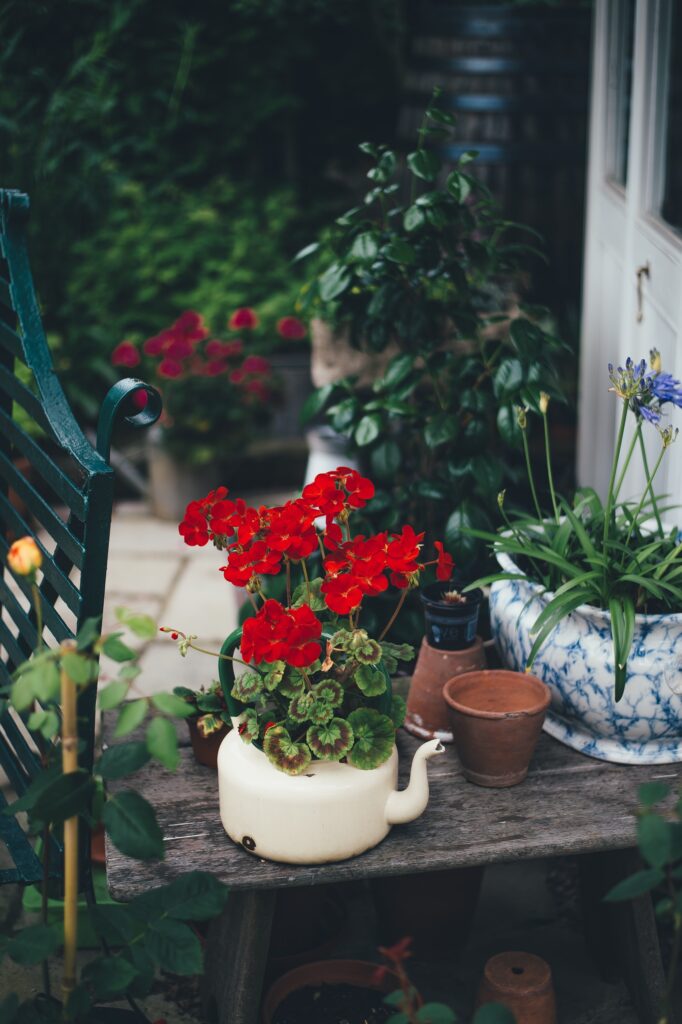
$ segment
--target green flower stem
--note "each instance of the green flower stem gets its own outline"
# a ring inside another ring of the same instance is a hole
[[[402,608],[407,596],[409,588],[405,588],[402,592],[393,613],[378,638],[378,642],[382,641],[390,630]]]
[[[222,659],[231,661],[235,664],[240,664],[254,672],[254,667],[249,665],[241,659],[218,652],[212,651],[199,646],[188,640],[187,645],[192,650]],[[256,668],[255,671],[259,671]]]
[[[613,459],[607,495],[607,502],[604,517],[603,536],[602,551],[605,565],[607,558],[607,549],[609,534],[611,515],[613,510],[614,498],[614,486],[623,440],[628,410],[628,403],[624,400],[623,407]],[[606,574],[606,568],[604,568],[604,574]]]
[[[617,501],[625,476],[631,460],[638,437],[641,439],[641,432],[642,426],[641,421],[639,421],[630,443],[624,464],[619,475],[615,488],[614,495],[614,503]]]
[[[551,499],[556,523],[559,525],[559,515],[552,470],[550,442],[547,411],[545,410],[542,414],[543,419],[544,439],[547,473]]]
[[[640,445],[643,465],[646,473],[648,484],[647,490],[649,491],[653,509],[657,524],[659,536],[663,537],[663,528],[657,503],[652,484],[653,477],[650,473],[649,468],[645,445],[641,432],[641,423],[640,425]]]
[[[40,591],[34,577],[32,584],[32,596],[36,619],[37,641],[37,649],[40,650],[43,645],[43,626],[42,601]]]
[[[527,473],[532,496],[538,520],[542,522],[542,516],[535,486],[531,463],[527,435],[527,430],[524,426],[522,429],[522,436]]]
[[[647,472],[647,479],[648,483],[644,490],[641,498],[633,517],[625,542],[626,547],[629,542],[641,511],[648,491],[652,490],[653,481],[658,471],[666,450],[666,445],[662,447],[652,473],[649,475]]]
[[[305,559],[301,559],[300,563],[306,586],[307,595],[309,605],[312,599],[312,595],[310,586],[310,582]]]

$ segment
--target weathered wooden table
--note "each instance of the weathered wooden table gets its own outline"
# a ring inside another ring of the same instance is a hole
[[[232,889],[225,913],[211,924],[207,949],[206,1012],[223,1024],[256,1024],[277,888],[326,883],[571,854],[592,855],[581,857],[589,930],[597,957],[607,949],[620,960],[641,1020],[647,1024],[658,1021],[664,977],[650,898],[609,908],[615,919],[605,921],[599,910],[604,891],[633,869],[638,785],[660,778],[674,785],[682,777],[682,765],[627,767],[606,764],[574,752],[543,734],[525,783],[509,789],[483,789],[465,781],[453,748],[429,762],[430,800],[426,812],[411,824],[396,826],[379,846],[358,857],[341,862],[315,866],[292,866],[263,861],[233,843],[224,832],[219,818],[216,773],[195,763],[190,749],[183,745],[181,767],[173,774],[152,763],[140,771],[135,780],[140,792],[154,805],[165,837],[166,856],[164,862],[132,862],[109,844],[107,851],[108,882],[112,897],[123,901],[172,879],[182,872],[199,867],[212,872]],[[401,731],[397,740],[401,754],[401,786],[405,786],[416,740]]]

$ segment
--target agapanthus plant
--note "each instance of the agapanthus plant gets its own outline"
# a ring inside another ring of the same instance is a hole
[[[213,333],[197,311],[187,310],[173,323],[140,345],[129,339],[122,341],[112,352],[111,363],[129,370],[142,365],[164,397],[164,411],[160,422],[165,445],[183,461],[199,464],[213,462],[224,448],[222,437],[229,434],[237,451],[267,424],[270,409],[277,390],[269,361],[260,354],[252,338],[259,321],[255,310],[245,307],[235,311],[228,320],[226,337],[222,338]],[[147,400],[144,392],[138,392],[140,402]]]
[[[451,557],[440,544],[434,559],[423,561],[423,534],[406,525],[398,532],[366,536],[351,534],[352,513],[364,507],[374,494],[374,484],[352,469],[342,467],[316,477],[298,498],[276,507],[248,507],[242,499],[232,500],[224,486],[189,504],[179,530],[188,546],[203,546],[211,542],[227,556],[221,571],[227,581],[246,590],[256,613],[244,622],[240,653],[241,671],[237,670],[230,696],[245,707],[238,730],[244,743],[257,742],[271,762],[282,771],[294,775],[303,773],[313,759],[346,762],[360,769],[373,769],[389,758],[405,709],[403,699],[391,694],[390,675],[401,661],[410,661],[415,654],[412,646],[391,644],[385,638],[411,588],[418,586],[426,566],[435,566],[437,579],[449,580],[454,565]],[[361,626],[364,602],[392,587],[398,591],[395,610],[376,639]],[[286,578],[286,604],[265,595],[263,578],[281,574]],[[197,647],[196,637],[166,626],[164,630],[175,634],[182,654]]]
[[[653,349],[649,363],[628,358],[624,367],[609,365],[610,390],[623,402],[605,504],[592,488],[580,488],[571,503],[555,493],[548,429],[548,396],[542,393],[537,409],[519,408],[516,415],[521,429],[531,494],[536,516],[509,517],[504,510],[504,491],[497,498],[503,521],[499,534],[472,532],[492,542],[495,549],[511,555],[520,569],[518,573],[497,573],[476,582],[472,587],[501,579],[523,579],[540,584],[551,597],[532,627],[533,643],[526,666],[530,669],[539,651],[560,620],[585,603],[610,611],[614,652],[615,700],[622,698],[627,676],[627,662],[633,641],[636,613],[682,612],[682,546],[679,525],[665,527],[654,483],[667,451],[679,432],[661,422],[667,404],[682,408],[682,383],[661,370],[660,354]],[[537,411],[543,420],[548,490],[553,510],[546,516],[541,508],[530,461],[528,441],[529,417]],[[642,461],[646,482],[640,498],[622,500],[621,495],[625,478],[636,452]],[[657,430],[661,443],[655,460],[650,467],[643,430]],[[629,419],[633,428],[626,444]]]

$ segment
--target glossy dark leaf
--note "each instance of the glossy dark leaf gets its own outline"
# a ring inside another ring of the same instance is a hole
[[[96,771],[107,781],[121,778],[133,773],[140,769],[151,758],[145,742],[138,741],[123,743],[118,743],[106,749],[103,753],[96,766]]]
[[[141,860],[162,859],[164,855],[163,837],[153,809],[149,803],[135,791],[123,790],[118,792],[106,802],[102,814],[105,827],[113,843],[123,854]]]
[[[201,973],[203,964],[203,956],[200,942],[192,930],[183,922],[168,918],[161,918],[152,923],[145,936],[145,948],[158,965],[164,970],[179,975],[193,975]]]
[[[423,180],[431,181],[436,178],[441,167],[441,162],[437,155],[429,150],[420,149],[407,155],[407,161],[408,166],[414,175]]]
[[[379,416],[375,414],[370,414],[362,417],[357,426],[354,435],[356,443],[361,447],[369,445],[379,436],[381,429],[381,420]]]

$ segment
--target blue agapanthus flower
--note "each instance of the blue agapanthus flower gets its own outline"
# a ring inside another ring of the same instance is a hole
[[[611,389],[628,404],[631,410],[639,417],[655,425],[660,424],[662,407],[669,402],[682,409],[682,383],[669,373],[663,373],[660,368],[661,364],[660,355],[655,349],[651,351],[651,370],[643,359],[636,364],[629,356],[624,366],[614,369],[613,364],[609,364],[609,377],[612,385]]]

